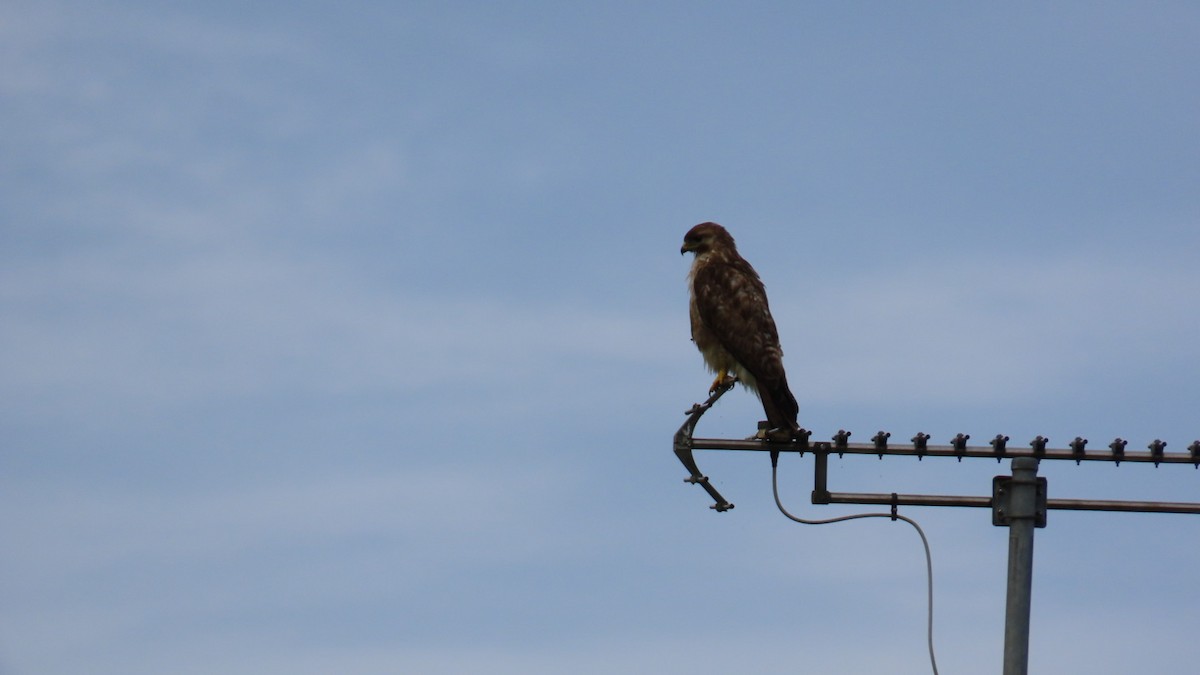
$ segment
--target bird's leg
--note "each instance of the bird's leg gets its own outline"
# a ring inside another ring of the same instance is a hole
[[[727,369],[721,368],[709,391],[710,395],[714,393],[719,389],[730,386],[736,381],[736,377],[729,374]]]

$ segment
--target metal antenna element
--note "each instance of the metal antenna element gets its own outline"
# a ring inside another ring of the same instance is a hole
[[[966,444],[970,437],[970,435],[959,433],[952,440],[951,444],[955,451],[958,462],[961,462],[966,450]],[[1002,438],[998,436],[997,438]]]
[[[949,445],[932,445],[930,436],[922,432],[911,438],[911,445],[888,445],[891,433],[881,430],[866,443],[849,443],[851,432],[841,429],[828,441],[810,441],[811,432],[803,429],[786,442],[764,437],[743,440],[694,438],[694,430],[701,416],[734,384],[731,380],[718,387],[703,404],[696,404],[687,412],[688,418],[674,436],[674,451],[691,475],[684,481],[703,486],[716,503],[711,508],[723,513],[734,506],[722,497],[700,471],[693,456],[693,450],[755,451],[769,453],[774,467],[781,452],[814,453],[813,504],[865,504],[890,506],[894,516],[899,506],[943,506],[991,508],[994,525],[1009,527],[1010,540],[1004,659],[1004,675],[1025,675],[1028,670],[1028,651],[1034,529],[1045,527],[1047,510],[1079,510],[1200,514],[1200,503],[1048,498],[1046,478],[1036,476],[1041,460],[1070,460],[1075,462],[1152,463],[1156,468],[1163,464],[1190,464],[1200,470],[1200,439],[1187,446],[1187,453],[1166,453],[1167,443],[1157,438],[1147,446],[1148,451],[1127,451],[1128,441],[1118,437],[1108,445],[1108,451],[1087,451],[1088,440],[1078,435],[1063,449],[1048,448],[1049,439],[1040,435],[1028,443],[1028,449],[1010,448],[1008,436],[998,434],[989,441],[990,449],[966,445],[971,436],[960,433],[952,438]],[[828,486],[828,460],[830,453],[863,455],[924,457],[984,458],[1012,460],[1012,475],[994,477],[992,496],[935,495],[831,492]]]

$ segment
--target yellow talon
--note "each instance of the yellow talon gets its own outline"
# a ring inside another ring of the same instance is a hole
[[[727,369],[720,370],[709,391],[710,395],[714,393],[719,389],[732,383],[732,378],[728,373]]]

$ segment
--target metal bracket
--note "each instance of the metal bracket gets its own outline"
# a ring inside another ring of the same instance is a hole
[[[703,404],[694,404],[692,408],[685,412],[687,419],[675,434],[674,441],[674,452],[690,474],[684,481],[688,483],[701,485],[715,502],[710,508],[723,513],[734,508],[734,504],[725,499],[710,482],[708,477],[702,474],[693,457],[693,436],[695,427],[702,415],[726,392],[734,386],[736,378],[731,378],[716,388]]]
[[[1047,479],[1043,477],[1036,477],[1036,505],[1034,514],[1023,514],[1015,512],[1011,503],[1013,477],[1008,475],[1000,475],[993,478],[992,521],[995,526],[1007,527],[1016,519],[1033,517],[1037,528],[1044,528],[1047,524]]]

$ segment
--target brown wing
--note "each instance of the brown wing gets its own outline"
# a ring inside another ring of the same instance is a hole
[[[772,426],[796,425],[798,406],[787,385],[777,328],[771,315],[765,289],[755,270],[743,258],[732,261],[713,261],[699,269],[694,280],[694,291],[698,313],[705,325],[731,356],[756,378],[760,397]]]

